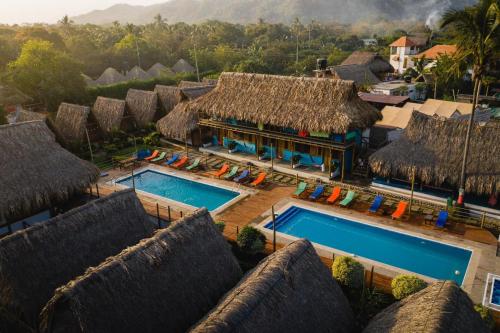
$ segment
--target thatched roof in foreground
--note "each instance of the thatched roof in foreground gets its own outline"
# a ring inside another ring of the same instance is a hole
[[[184,59],[181,59],[177,61],[175,65],[171,68],[174,73],[191,73],[195,72],[196,69]]]
[[[369,85],[373,85],[381,82],[370,69],[368,66],[362,65],[353,64],[351,65],[342,65],[330,67],[331,72],[337,79],[354,81],[358,86]]]
[[[85,136],[85,131],[89,114],[90,114],[90,107],[66,103],[61,103],[58,110],[55,122],[55,125],[58,131],[66,142],[79,142],[84,140]]]
[[[56,288],[83,274],[88,267],[97,265],[110,256],[117,254],[126,247],[134,245],[142,239],[151,236],[155,228],[154,224],[145,211],[133,190],[120,191],[69,211],[47,221],[17,232],[0,240],[0,303],[12,312],[20,315],[26,322],[36,326],[39,313],[45,304],[53,295]]]
[[[354,82],[320,78],[293,77],[258,74],[232,73],[223,73],[220,77],[217,87],[212,91],[192,102],[191,106],[194,110],[203,112],[209,116],[221,118],[234,118],[255,123],[261,123],[310,131],[317,131],[343,133],[352,128],[366,128],[374,124],[381,116],[380,112],[358,97]]]
[[[374,73],[386,73],[395,71],[390,63],[383,57],[375,52],[359,51],[355,51],[345,59],[340,65],[362,65],[366,66]]]
[[[126,81],[125,76],[123,75],[115,69],[110,67],[105,70],[98,79],[95,80],[95,84],[100,85],[108,85],[115,84],[121,82]]]
[[[98,96],[96,100],[93,107],[92,112],[101,129],[105,132],[108,133],[114,130],[120,129],[123,118],[125,114],[126,102],[122,100],[115,99]]]
[[[238,285],[229,292],[219,303],[192,331],[197,333],[206,332],[260,332],[352,332],[353,314],[347,299],[327,268],[321,261],[310,242],[304,239],[294,242],[263,260],[256,268],[245,276]]]
[[[414,165],[416,178],[427,184],[438,186],[445,184],[458,187],[467,127],[467,122],[428,116],[415,110],[402,136],[397,140],[376,152],[370,158],[370,165],[374,173],[384,177],[402,177],[410,179]],[[483,126],[475,124],[472,130],[467,167],[466,191],[478,194],[489,194],[500,190],[500,122],[489,122]]]
[[[237,283],[241,276],[241,270],[228,245],[206,209],[201,209],[158,232],[151,238],[143,240],[138,244],[123,251],[119,255],[110,258],[95,268],[91,268],[82,276],[58,289],[41,314],[41,332],[184,332],[214,306],[221,297]]]
[[[157,110],[158,97],[156,93],[157,92],[132,89],[129,89],[127,93],[126,100],[127,107],[131,114],[134,118],[137,124],[141,127],[143,127],[154,121]]]
[[[160,101],[161,105],[167,114],[182,100],[181,89],[178,87],[174,86],[156,85],[154,90],[157,94]]]
[[[464,291],[455,283],[451,281],[441,281],[433,284],[425,289],[402,300],[393,304],[375,316],[362,333],[405,333],[409,332],[428,333],[460,333],[464,332],[479,333],[487,333],[489,330],[477,312],[474,310],[472,301]]]
[[[59,202],[65,201],[73,195],[80,192],[98,178],[99,170],[92,164],[77,157],[61,147],[55,140],[55,136],[43,121],[34,121],[0,126],[0,166],[0,177],[1,181],[0,192],[0,221],[2,212],[7,220],[11,220],[29,215]]]
[[[168,137],[175,138],[186,139],[189,134],[194,130],[198,128],[199,117],[197,112],[189,108],[189,104],[185,101],[180,103],[168,114],[157,122],[157,129],[163,136]]]
[[[47,119],[47,115],[39,112],[33,112],[28,110],[22,109],[16,111],[15,122],[17,123],[21,122],[34,121],[40,120],[44,121]]]

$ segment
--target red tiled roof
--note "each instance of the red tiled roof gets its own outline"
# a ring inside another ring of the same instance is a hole
[[[456,52],[457,48],[456,45],[436,45],[431,48],[415,56],[415,58],[422,58],[422,57],[426,59],[436,60],[438,58],[442,55],[446,54],[447,55],[452,55]]]
[[[377,103],[388,105],[398,105],[408,100],[410,98],[407,96],[395,96],[391,95],[373,94],[369,93],[359,92],[358,95],[362,100],[366,102]]]
[[[403,36],[391,44],[389,45],[392,47],[403,47],[416,46],[417,44],[408,37],[407,36]]]

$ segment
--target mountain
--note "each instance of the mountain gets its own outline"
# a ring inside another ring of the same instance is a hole
[[[193,23],[213,19],[235,23],[242,23],[257,22],[260,18],[268,22],[275,22],[290,23],[296,16],[304,22],[315,21],[350,23],[363,20],[376,19],[402,20],[407,19],[436,20],[445,9],[452,8],[458,8],[476,3],[475,0],[337,0],[172,0],[167,2],[148,6],[133,6],[125,4],[116,5],[104,10],[98,10],[71,18],[76,23],[108,24],[113,22],[141,24],[152,22],[155,15],[159,14],[170,23],[181,22]]]

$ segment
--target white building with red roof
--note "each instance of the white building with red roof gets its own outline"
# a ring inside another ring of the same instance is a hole
[[[396,72],[402,74],[406,69],[414,67],[413,57],[418,54],[424,48],[426,43],[420,38],[414,38],[406,36],[403,36],[391,44],[390,45],[390,63],[394,68]]]

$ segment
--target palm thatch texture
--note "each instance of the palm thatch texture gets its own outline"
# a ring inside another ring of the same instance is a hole
[[[150,68],[149,68],[147,72],[150,76],[155,78],[159,77],[168,76],[174,76],[175,74],[171,69],[167,67],[160,63],[156,63]]]
[[[197,129],[199,120],[198,112],[194,111],[189,108],[189,103],[186,101],[180,103],[167,115],[159,120],[156,125],[157,129],[163,136],[173,138],[177,138],[185,140],[193,130]]]
[[[192,215],[179,220],[168,228],[157,232],[152,238],[146,239],[116,256],[108,259],[97,267],[89,269],[85,274],[57,290],[54,297],[49,301],[41,314],[40,332],[184,332],[214,306],[221,297],[237,283],[241,276],[241,269],[232,254],[228,244],[218,230],[206,209],[200,209]]]
[[[217,82],[214,83],[210,81],[205,81],[205,79],[201,82],[193,81],[189,81],[183,80],[179,82],[178,87],[184,89],[184,88],[203,87],[209,85],[216,85]]]
[[[157,92],[132,89],[129,89],[126,98],[126,102],[127,108],[130,112],[138,126],[144,127],[154,121],[157,111],[158,97]]]
[[[98,178],[99,170],[93,165],[78,158],[60,146],[55,140],[55,136],[43,121],[34,121],[0,126],[0,140],[2,144],[0,150],[0,177],[1,181],[0,192],[0,221],[2,215],[9,221],[28,216],[59,202],[64,202],[87,187]]]
[[[236,287],[231,290],[208,315],[195,326],[191,332],[195,333],[208,332],[260,332],[351,332],[353,321],[353,315],[348,302],[342,291],[327,268],[321,261],[310,242],[304,239],[294,242],[263,260],[256,268],[245,276]]]
[[[111,131],[120,129],[123,118],[125,114],[126,102],[123,100],[108,98],[99,96],[96,100],[93,107],[92,113],[99,125],[102,130],[107,133],[110,133]]]
[[[17,123],[21,122],[34,121],[40,120],[44,121],[47,119],[47,115],[46,115],[42,113],[29,111],[24,109],[19,109],[21,110],[16,111],[15,122]]]
[[[181,91],[179,87],[174,86],[156,85],[154,90],[157,94],[160,101],[162,107],[167,114],[174,109],[175,106],[182,100]]]
[[[90,113],[90,107],[66,103],[61,103],[56,117],[55,125],[59,134],[61,134],[65,142],[80,142],[84,140],[88,117]]]
[[[53,296],[55,289],[82,274],[88,267],[97,265],[109,256],[115,255],[125,248],[134,245],[142,239],[152,235],[155,227],[145,211],[133,190],[125,190],[94,201],[24,230],[15,233],[0,240],[0,303],[13,313],[17,313],[28,323],[36,328],[38,315],[45,304]]]
[[[152,78],[152,76],[141,68],[142,67],[136,66],[135,66],[129,71],[128,71],[125,77],[126,80],[147,80]]]
[[[216,87],[212,85],[203,85],[199,86],[187,87],[181,89],[181,92],[184,98],[182,99],[186,99],[193,100],[208,93],[213,90]]]
[[[181,59],[176,62],[176,64],[172,67],[172,71],[175,73],[194,73],[196,69],[184,59]]]
[[[474,309],[472,302],[466,293],[455,283],[451,281],[440,281],[390,306],[375,316],[362,333],[405,333],[409,332],[430,333],[462,333],[466,332],[475,333],[483,333],[490,332],[479,315]]]
[[[380,55],[374,52],[360,51],[355,51],[340,64],[343,65],[360,65],[367,66],[372,72],[377,74],[381,73],[385,73],[394,72],[394,69],[390,63]]]
[[[369,162],[374,173],[383,177],[402,177],[410,179],[414,167],[416,177],[426,184],[437,186],[447,185],[457,187],[459,182],[459,176],[458,168],[461,164],[467,127],[467,123],[459,120],[428,116],[415,110],[404,132],[400,138],[371,155]],[[470,193],[483,194],[489,195],[500,190],[500,131],[500,122],[488,122],[483,126],[476,124],[473,128],[472,137],[470,145],[470,153],[467,164],[467,178],[465,186],[465,190]]]
[[[235,73],[224,73],[220,76],[217,88],[192,102],[190,106],[196,111],[200,111],[211,117],[215,117],[224,119],[233,118],[239,120],[304,130],[312,132],[324,132],[345,133],[352,128],[366,128],[372,126],[377,120],[381,119],[381,112],[358,97],[354,82],[320,78],[292,77],[257,74]]]
[[[350,80],[355,82],[359,86],[369,85],[373,85],[381,82],[370,69],[368,66],[355,64],[349,65],[343,65],[330,67],[333,76],[338,79],[345,80]]]
[[[100,85],[110,85],[126,81],[126,79],[124,75],[123,75],[115,69],[110,67],[105,70],[97,80],[95,80],[95,84]]]

